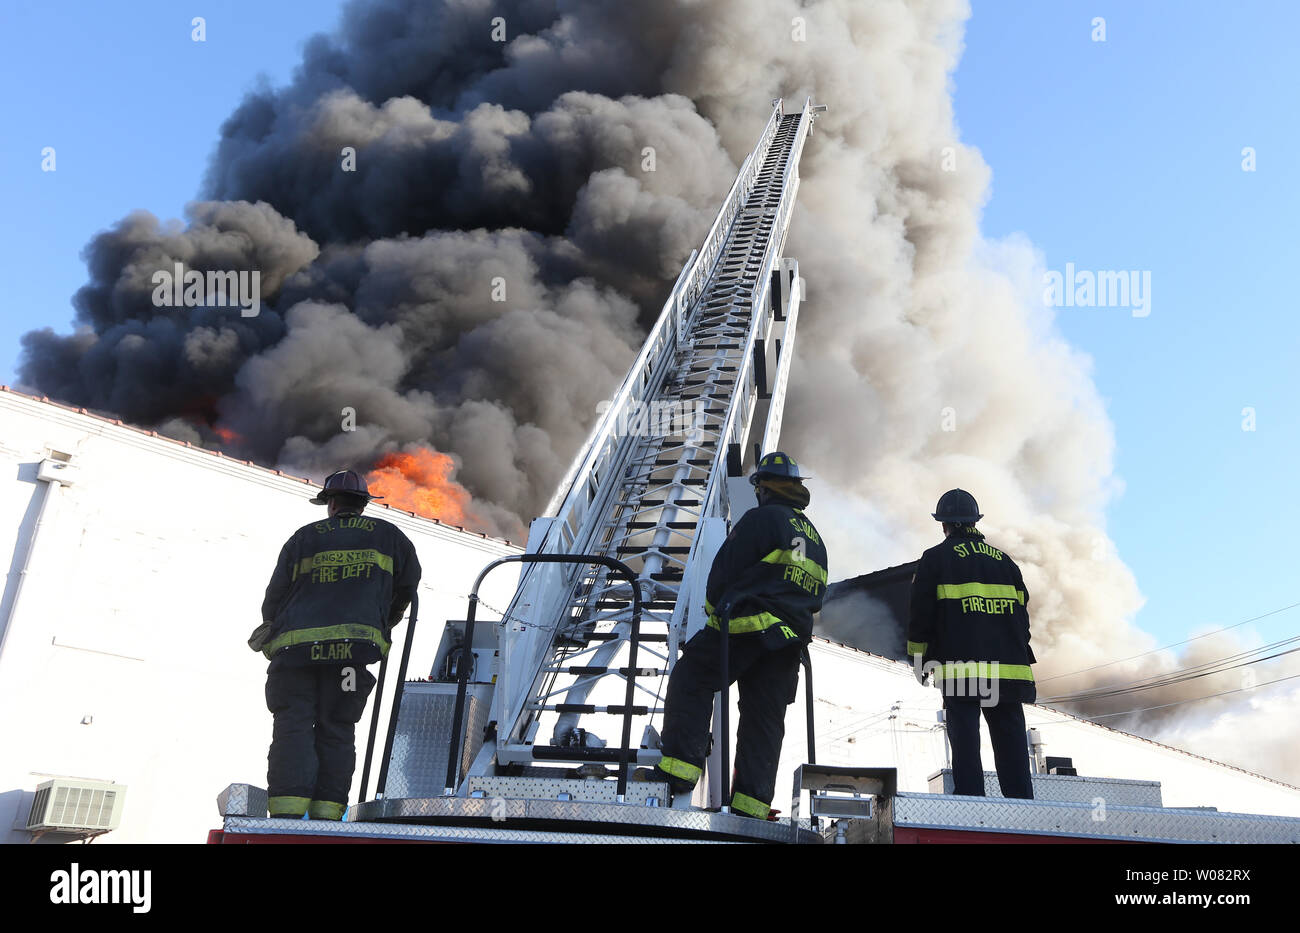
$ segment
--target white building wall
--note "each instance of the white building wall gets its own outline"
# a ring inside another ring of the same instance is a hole
[[[35,786],[53,776],[113,781],[127,786],[123,823],[101,842],[201,842],[218,822],[213,798],[230,782],[264,785],[271,721],[263,700],[266,661],[244,643],[259,620],[262,594],[284,539],[323,511],[307,503],[316,486],[12,392],[0,391],[0,559],[7,558],[0,621],[10,620],[0,664],[0,842],[26,842],[25,821]],[[824,764],[897,766],[900,790],[926,791],[928,776],[947,764],[939,693],[916,684],[907,665],[817,639],[813,644],[817,757]],[[1027,707],[1027,723],[1040,729],[1048,754],[1072,757],[1081,775],[1160,781],[1166,806],[1216,806],[1219,810],[1300,816],[1300,791],[1275,781],[1040,707]],[[409,677],[426,676],[446,618],[463,618],[469,586],[484,564],[519,548],[392,510],[371,506],[413,539],[423,566],[421,614]],[[790,707],[774,805],[788,813],[790,777],[807,756],[803,677],[797,699]],[[38,464],[54,449],[71,455],[76,482],[64,488],[37,480]],[[513,567],[490,575],[482,593],[486,606],[505,607],[518,577]],[[358,729],[357,797],[369,709]],[[23,571],[45,496],[47,503],[27,574]],[[994,759],[984,730],[983,757],[989,770]]]
[[[937,717],[942,707],[940,691],[917,684],[909,665],[817,639],[811,651],[815,692],[815,729],[818,761],[828,765],[897,767],[900,791],[927,792],[929,775],[948,765],[944,730]],[[1081,776],[1160,781],[1163,805],[1171,807],[1210,806],[1226,812],[1257,813],[1300,817],[1300,789],[1242,770],[1040,706],[1025,707],[1027,726],[1039,729],[1047,755],[1069,757]],[[787,813],[793,771],[807,758],[805,696],[801,677],[799,696],[787,713],[787,728],[774,805]],[[981,726],[981,755],[985,770],[995,769],[986,725]]]
[[[0,553],[6,569],[0,623],[11,621],[0,661],[0,842],[26,842],[25,822],[35,786],[53,776],[114,781],[127,786],[122,826],[99,842],[201,842],[218,821],[214,797],[230,782],[264,785],[271,724],[263,693],[267,661],[246,646],[280,548],[296,528],[323,516],[324,508],[307,503],[318,486],[8,391],[0,391]],[[446,618],[463,618],[473,578],[490,561],[520,548],[373,504],[368,511],[396,524],[413,541],[421,559],[420,616],[408,677],[426,677]],[[72,455],[75,483],[61,488],[37,480],[37,466],[53,449]],[[486,604],[504,608],[513,591],[518,571],[508,566],[491,574],[482,591]],[[358,770],[352,785],[357,797],[369,709],[358,728]],[[22,573],[45,496],[49,496],[27,574]],[[395,630],[394,659],[407,630],[405,622]]]

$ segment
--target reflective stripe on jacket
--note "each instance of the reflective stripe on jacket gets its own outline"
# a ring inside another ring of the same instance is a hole
[[[938,663],[938,680],[996,679],[1005,683],[1020,682],[1032,693],[1033,677],[1030,665],[1036,661],[1031,647],[1027,591],[1019,568],[1008,555],[986,543],[979,532],[972,529],[957,532],[923,553],[912,582],[907,651],[909,655]]]
[[[820,611],[828,579],[827,553],[821,537],[803,511],[782,500],[772,500],[743,514],[716,554],[707,581],[705,606],[709,627],[720,628],[715,610],[726,600],[733,606],[728,631],[736,634],[763,631],[777,623],[791,625],[804,641],[811,637],[814,613]]]
[[[283,546],[262,606],[263,619],[271,625],[262,651],[269,659],[289,649],[304,662],[367,663],[387,655],[390,628],[400,620],[417,587],[422,571],[412,543],[398,528],[385,520],[354,513],[343,513],[302,527]]]

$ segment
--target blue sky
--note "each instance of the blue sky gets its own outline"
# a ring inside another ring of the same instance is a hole
[[[1299,61],[1292,50],[1300,23],[1300,6],[1288,3],[975,3],[955,84],[955,111],[964,141],[980,148],[994,175],[982,228],[987,237],[1023,233],[1043,252],[1048,269],[1151,270],[1151,315],[1142,319],[1118,309],[1059,309],[1058,330],[1094,361],[1094,378],[1116,429],[1118,473],[1126,489],[1109,511],[1109,530],[1148,601],[1137,622],[1166,644],[1198,628],[1224,626],[1299,601],[1290,552],[1291,504],[1298,479],[1300,334],[1291,287],[1300,260],[1295,220],[1300,211]],[[1267,641],[1295,633],[1299,608],[1258,624]],[[1241,150],[1248,145],[1257,151],[1256,172],[1243,172]],[[1106,42],[1092,42],[1092,19],[1106,19]],[[1241,430],[1245,407],[1256,409],[1256,431]]]
[[[1300,29],[1300,4],[1251,2],[1228,6],[1190,2],[975,2],[961,66],[954,77],[955,111],[964,141],[980,148],[994,175],[982,228],[990,238],[1022,233],[1042,251],[1049,269],[1151,270],[1151,315],[1141,319],[1119,309],[1060,309],[1057,326],[1070,342],[1093,357],[1095,380],[1116,429],[1118,474],[1126,488],[1109,512],[1109,530],[1148,601],[1137,622],[1163,644],[1297,602],[1288,531],[1300,450],[1298,325],[1290,286],[1300,258],[1294,219],[1300,214],[1299,65],[1290,50]],[[9,311],[0,322],[0,380],[12,384],[20,334],[36,326],[69,327],[71,294],[86,280],[79,252],[92,235],[138,207],[172,218],[195,196],[221,123],[256,81],[286,82],[307,36],[336,24],[342,0],[277,0],[271,4],[208,0],[196,11],[167,2],[22,4],[0,5],[0,77],[6,90],[6,133],[0,153],[0,175],[8,218],[0,234]],[[1266,641],[1295,632],[1300,609],[1259,624]],[[39,172],[40,151],[55,146],[58,171]],[[191,42],[190,18],[206,17],[207,42]],[[1257,171],[1243,173],[1241,149],[1257,151]],[[1092,42],[1092,19],[1106,19],[1106,42]],[[1257,430],[1241,430],[1245,407],[1256,409]]]
[[[307,37],[336,25],[343,0],[277,0],[261,3],[233,0],[206,0],[194,9],[163,0],[132,0],[128,3],[74,2],[30,3],[5,0],[0,5],[0,86],[5,89],[5,135],[0,150],[0,186],[9,220],[0,231],[0,251],[11,311],[0,320],[0,381],[12,385],[21,334],[44,325],[66,332],[72,319],[71,296],[87,279],[79,253],[93,235],[138,208],[164,218],[181,217],[184,205],[195,198],[222,123],[259,80],[287,83]],[[191,41],[191,19],[198,14],[206,19],[206,42]],[[41,150],[55,147],[57,171],[40,172]]]

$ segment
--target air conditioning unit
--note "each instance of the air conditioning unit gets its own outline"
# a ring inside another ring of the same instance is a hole
[[[126,788],[119,784],[59,778],[47,781],[38,786],[26,827],[29,832],[103,832],[115,829],[119,826]]]

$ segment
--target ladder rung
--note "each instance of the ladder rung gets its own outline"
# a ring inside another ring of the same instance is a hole
[[[616,549],[616,553],[623,554],[643,554],[651,550],[667,554],[687,554],[690,550],[690,546],[664,546],[660,547],[642,546],[623,546]]]
[[[602,713],[618,715],[623,715],[627,708],[625,705],[597,706],[589,704],[570,704],[560,703],[550,705],[542,704],[529,706],[529,709],[536,711],[550,711],[562,713]],[[633,705],[631,709],[633,715],[649,715],[651,711],[650,707]],[[657,708],[654,712],[660,712]]]
[[[659,642],[667,642],[667,634],[640,633],[638,636],[638,643]],[[584,637],[589,641],[608,641],[617,640],[623,637],[614,633],[592,633]]]
[[[591,748],[556,746],[532,746],[532,754],[535,759],[542,760],[614,762],[630,760],[635,761],[640,749],[602,748]]]
[[[632,600],[607,599],[598,601],[592,606],[597,609],[625,609],[631,607]],[[657,600],[643,603],[643,609],[672,609],[675,605],[675,601],[663,600]]]

